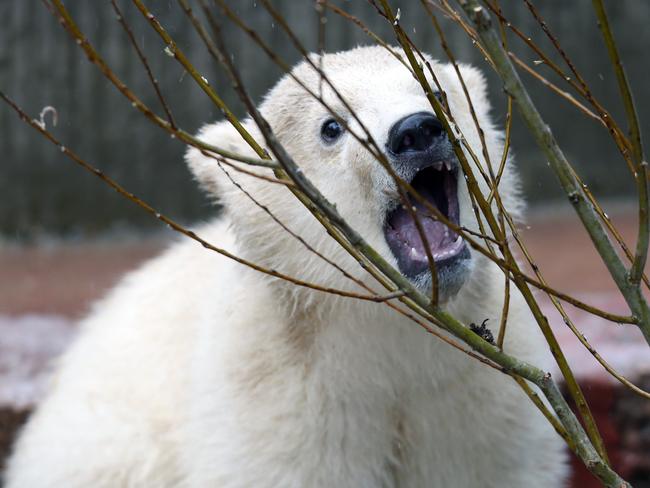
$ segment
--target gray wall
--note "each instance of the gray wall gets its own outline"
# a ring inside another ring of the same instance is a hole
[[[191,180],[182,160],[183,146],[146,122],[86,60],[81,52],[39,0],[0,0],[0,87],[34,115],[46,104],[57,107],[60,123],[53,131],[62,141],[132,190],[170,215],[186,222],[211,215],[215,211]],[[28,239],[44,233],[90,235],[120,226],[145,229],[157,226],[154,220],[63,157],[59,151],[18,120],[6,106],[0,104],[0,234],[15,239]],[[572,161],[599,197],[628,197],[634,192],[628,175],[605,131],[525,75],[532,93]],[[589,0],[540,0],[541,11],[597,94],[615,115],[621,115],[615,81],[599,36]],[[126,0],[121,2],[182,127],[194,132],[202,123],[219,118],[219,114],[174,60],[164,55],[159,39]],[[142,69],[107,1],[66,1],[74,17],[117,73],[151,106],[159,107]],[[650,120],[648,62],[650,2],[641,0],[607,1],[611,18],[632,83],[642,121]],[[219,68],[212,63],[201,42],[173,0],[147,2],[189,56],[240,116],[243,112]],[[256,100],[275,82],[281,72],[241,33],[226,22],[227,41]],[[514,132],[514,146],[530,201],[537,202],[560,197],[549,168],[523,129]],[[246,20],[291,64],[299,58],[281,31],[254,0],[231,1]],[[316,17],[312,0],[276,0],[274,4],[283,9],[290,23],[310,50],[316,47]],[[443,59],[439,43],[417,0],[401,1],[402,21],[422,48]],[[326,41],[328,51],[370,42],[359,29],[329,13]],[[340,0],[336,2],[360,17],[376,32],[392,42],[392,31],[363,0]],[[483,64],[462,32],[445,23],[451,45],[460,60]],[[522,2],[517,2],[506,10],[513,22],[530,32],[534,31],[542,46],[548,47]],[[491,77],[496,120],[503,125],[506,107],[498,82]],[[512,46],[526,61],[535,59],[513,39]]]

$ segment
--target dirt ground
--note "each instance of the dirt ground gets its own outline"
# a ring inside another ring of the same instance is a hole
[[[54,244],[39,246],[0,248],[0,314],[13,315],[36,314],[51,314],[75,318],[84,313],[89,305],[111,287],[126,271],[133,269],[146,259],[158,253],[164,246],[163,242],[149,239],[142,242],[117,242]]]
[[[127,271],[133,269],[146,259],[160,252],[166,244],[158,239],[147,239],[139,242],[129,238],[127,242],[75,243],[22,247],[0,245],[0,314],[8,315],[37,314],[52,314],[75,318],[86,311],[89,304],[104,293]],[[615,287],[586,234],[572,214],[552,208],[534,211],[527,226],[521,228],[524,241],[550,285],[566,292],[578,292],[583,294],[616,292]],[[630,211],[613,215],[612,219],[632,248],[635,241],[635,216]]]

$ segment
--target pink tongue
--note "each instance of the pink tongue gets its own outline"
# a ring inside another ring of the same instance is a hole
[[[446,227],[443,223],[434,220],[428,216],[429,212],[421,203],[415,201],[416,212],[432,253],[435,254],[441,251],[454,242],[456,238],[455,234]],[[417,255],[426,257],[424,246],[417,228],[410,212],[403,208],[392,213],[389,223],[398,234],[398,238],[404,242],[409,247],[415,249]]]

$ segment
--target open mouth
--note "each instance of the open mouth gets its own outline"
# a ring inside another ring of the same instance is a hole
[[[423,272],[428,272],[429,266],[425,245],[411,213],[403,204],[388,212],[384,229],[386,241],[397,260],[401,272],[409,277],[414,277]],[[459,208],[457,191],[458,183],[458,169],[455,162],[445,161],[438,161],[419,171],[410,183],[414,190],[430,205],[435,208],[451,222],[459,225]],[[424,203],[409,195],[409,200],[418,217],[432,257],[437,267],[452,264],[453,260],[468,252],[462,238],[437,218],[434,212],[430,211]]]

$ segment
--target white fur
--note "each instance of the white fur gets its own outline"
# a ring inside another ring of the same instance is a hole
[[[566,472],[562,442],[512,379],[467,357],[383,305],[337,297],[271,279],[185,239],[128,277],[83,321],[81,336],[61,360],[52,389],[21,435],[7,473],[8,488],[74,487],[425,487],[561,487]],[[348,134],[331,147],[321,144],[318,131],[328,112],[286,76],[268,95],[260,107],[278,137],[303,170],[354,227],[392,263],[380,224],[391,183],[381,166]],[[272,269],[329,286],[361,291],[336,270],[305,249],[229,181],[216,162],[191,149],[187,159],[198,180],[225,203],[226,216],[196,231],[210,242]],[[420,88],[403,66],[381,48],[371,47],[325,56],[324,69],[379,143],[384,144],[391,125],[407,114],[430,109]],[[244,175],[224,166],[232,178],[314,247],[372,285],[360,266],[342,250],[286,188]],[[499,322],[503,296],[502,274],[490,263],[474,252],[471,278],[446,308],[466,324],[489,318],[494,330]],[[505,350],[542,366],[548,351],[520,296],[513,293]],[[431,63],[448,96],[452,112],[470,145],[480,157],[480,143],[456,75],[451,66]],[[473,67],[461,67],[488,143],[492,162],[499,163],[502,137],[489,120],[484,78]],[[200,136],[213,144],[252,154],[226,123],[207,126]],[[510,162],[502,179],[503,200],[517,214],[520,210],[517,179]],[[459,187],[462,224],[476,229],[465,183]],[[316,90],[320,84],[317,75],[303,62],[293,73]],[[361,131],[331,91],[324,89],[324,96],[356,131]],[[258,140],[264,140],[251,122],[245,124]]]

